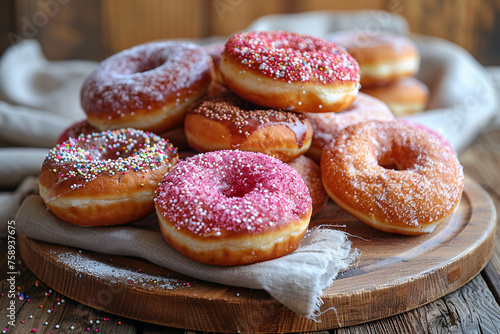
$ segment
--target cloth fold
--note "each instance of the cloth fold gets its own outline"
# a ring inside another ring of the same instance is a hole
[[[38,195],[30,195],[22,204],[15,218],[17,232],[38,240],[108,254],[137,257],[145,259],[155,264],[194,278],[226,285],[265,290],[278,301],[298,314],[312,319],[319,311],[322,303],[321,294],[326,287],[330,286],[340,271],[348,269],[358,258],[358,251],[353,248],[345,232],[327,228],[315,228],[309,231],[297,250],[278,259],[245,266],[214,266],[198,263],[175,251],[163,238],[159,230],[159,225],[155,215],[151,215],[142,220],[128,226],[88,228],[72,225],[60,220],[51,213]]]

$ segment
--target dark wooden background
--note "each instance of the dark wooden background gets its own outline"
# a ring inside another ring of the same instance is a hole
[[[100,60],[120,50],[149,40],[171,38],[197,38],[215,35],[226,36],[247,26],[258,17],[266,14],[289,13],[318,10],[339,10],[378,9],[400,14],[407,19],[411,32],[441,37],[462,46],[484,65],[500,65],[500,0],[142,0],[0,0],[0,54],[10,45],[24,38],[35,38],[39,40],[48,58],[54,60],[78,58]]]

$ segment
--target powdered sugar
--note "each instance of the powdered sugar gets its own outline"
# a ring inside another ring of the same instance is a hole
[[[128,284],[139,285],[144,288],[151,290],[154,288],[160,288],[170,290],[181,286],[185,286],[185,283],[176,279],[168,277],[164,275],[152,275],[145,273],[134,271],[129,268],[121,268],[116,265],[107,264],[101,261],[98,261],[79,253],[71,252],[56,252],[57,256],[57,261],[74,270],[76,275],[88,275],[98,279],[103,279],[110,283],[116,283],[120,282]]]
[[[84,83],[81,92],[82,108],[88,113],[97,113],[101,112],[110,113],[112,117],[121,117],[136,110],[152,108],[180,97],[175,94],[181,92],[184,98],[190,88],[205,77],[210,77],[210,59],[204,50],[193,43],[183,42],[164,41],[140,45],[120,52],[103,61]]]

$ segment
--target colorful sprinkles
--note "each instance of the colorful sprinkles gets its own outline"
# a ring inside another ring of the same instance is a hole
[[[64,180],[76,177],[83,182],[89,182],[101,175],[114,175],[120,173],[124,175],[131,172],[148,172],[170,164],[171,157],[177,155],[177,150],[166,140],[152,133],[134,129],[120,129],[88,134],[83,134],[76,138],[71,138],[50,150],[44,163],[50,165],[49,170],[59,174],[60,180]],[[78,182],[73,186],[78,188]]]
[[[268,31],[266,32],[246,32],[234,35],[226,42],[225,52],[236,59],[247,69],[254,69],[269,77],[286,82],[308,82],[314,77],[320,82],[326,84],[337,81],[348,81],[359,82],[359,67],[355,59],[342,48],[337,47],[334,43],[318,38],[307,35],[280,31]]]
[[[256,233],[285,225],[291,220],[298,220],[311,209],[312,201],[307,187],[296,170],[277,159],[261,153],[228,150],[226,151],[216,151],[197,155],[180,162],[165,176],[159,186],[156,201],[157,207],[162,215],[175,224],[176,229],[184,229],[198,235],[221,237],[226,230],[238,233]]]

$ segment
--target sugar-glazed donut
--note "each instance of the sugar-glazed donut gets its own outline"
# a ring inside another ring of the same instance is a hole
[[[323,183],[329,196],[339,205],[368,225],[383,231],[411,235],[417,235],[431,232],[458,207],[464,186],[464,177],[462,168],[453,149],[443,143],[443,139],[422,128],[403,121],[392,121],[386,122],[372,121],[357,124],[342,130],[335,141],[325,147],[321,161]]]

